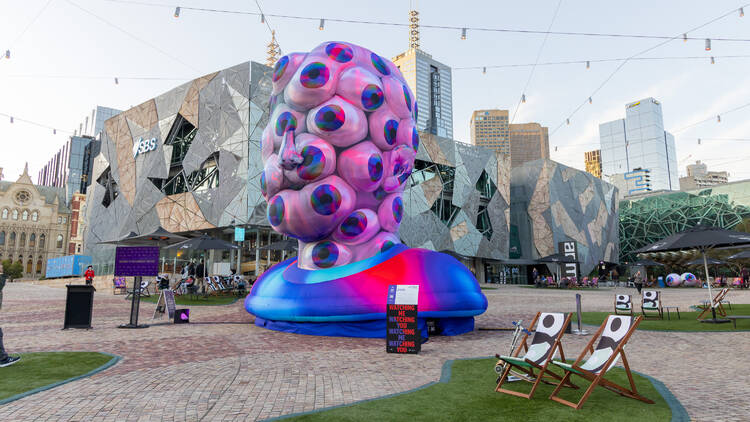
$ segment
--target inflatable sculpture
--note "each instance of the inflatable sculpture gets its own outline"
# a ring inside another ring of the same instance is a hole
[[[670,287],[678,287],[682,283],[682,279],[680,275],[675,273],[671,273],[666,276],[666,284]]]
[[[416,127],[417,104],[399,69],[390,61],[368,50],[350,43],[326,41],[308,53],[292,53],[281,58],[274,67],[269,122],[263,133],[261,151],[265,167],[260,180],[262,192],[268,204],[266,218],[275,231],[299,240],[298,256],[280,263],[269,269],[257,280],[245,301],[246,310],[256,316],[256,324],[271,329],[308,334],[371,337],[385,337],[385,314],[388,286],[394,284],[416,284],[420,286],[418,308],[421,325],[430,318],[444,335],[459,334],[473,329],[473,317],[486,310],[487,302],[471,272],[451,256],[421,249],[411,249],[400,243],[398,229],[405,211],[402,193],[412,171],[420,140]]]
[[[682,281],[682,285],[688,287],[695,287],[699,285],[699,281],[695,275],[691,273],[687,272],[683,273],[680,277]]]

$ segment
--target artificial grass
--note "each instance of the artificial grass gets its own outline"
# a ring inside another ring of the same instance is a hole
[[[547,399],[555,387],[541,383],[534,397],[530,400],[495,392],[497,375],[493,372],[496,359],[478,359],[473,360],[460,360],[453,363],[451,380],[446,383],[441,382],[413,392],[319,412],[291,417],[297,421],[351,421],[374,420],[380,421],[397,420],[430,421],[526,421],[536,420],[557,421],[670,421],[671,409],[649,380],[633,373],[638,391],[656,403],[648,404],[621,396],[602,388],[596,388],[579,411]],[[575,377],[574,382],[582,388],[578,390],[567,389],[560,395],[567,400],[577,400],[589,384],[581,378]],[[628,386],[627,376],[621,368],[615,368],[606,375],[609,380]],[[503,384],[509,389],[528,392],[532,384],[522,381]]]
[[[226,305],[234,303],[239,299],[235,296],[211,296],[203,297],[199,296],[196,298],[189,295],[180,295],[175,297],[175,301],[176,305],[193,306],[209,306]],[[145,297],[141,296],[141,302],[157,303],[159,297],[159,293]]]
[[[750,320],[744,319],[737,320],[737,328],[735,329],[732,322],[718,324],[702,323],[696,319],[701,312],[690,311],[686,313],[687,309],[680,309],[680,315],[681,319],[677,319],[677,314],[674,310],[670,310],[670,316],[671,320],[667,320],[666,309],[664,312],[664,319],[643,319],[638,328],[640,330],[671,331],[680,331],[689,332],[700,331],[704,332],[719,331],[729,331],[750,330]],[[608,315],[614,312],[582,312],[582,322],[585,324],[600,326]],[[750,305],[746,304],[734,304],[733,302],[731,311],[728,306],[724,305],[727,315],[750,315]],[[710,310],[703,318],[711,317]],[[571,321],[576,321],[575,312],[571,318]],[[635,315],[640,315],[640,312],[636,312]],[[636,306],[636,311],[641,309]],[[721,317],[717,313],[717,319]]]
[[[85,374],[100,367],[110,361],[113,357],[105,354],[93,352],[40,352],[38,353],[22,353],[20,361],[8,367],[0,368],[0,400],[75,377]]]

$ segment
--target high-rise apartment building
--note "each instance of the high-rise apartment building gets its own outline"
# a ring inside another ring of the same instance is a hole
[[[449,138],[453,138],[452,111],[452,79],[450,67],[433,59],[431,55],[419,49],[419,25],[418,13],[413,9],[410,13],[410,48],[392,59],[393,63],[399,68],[410,88],[416,97],[418,106],[417,121],[418,130]]]
[[[720,172],[712,171],[708,171],[707,165],[699,160],[694,164],[687,165],[687,176],[679,178],[681,190],[688,190],[697,189],[724,184],[728,183],[729,174],[725,171]]]
[[[501,153],[510,154],[511,150],[510,143],[509,118],[509,114],[508,110],[494,110],[477,110],[473,112],[470,123],[470,135],[472,144],[494,149]]]
[[[584,152],[585,158],[585,170],[596,177],[601,178],[602,176],[602,171],[601,150],[597,149],[598,150],[588,151]]]
[[[509,130],[511,163],[511,167],[517,167],[523,165],[524,163],[540,159],[549,159],[549,135],[548,128],[542,126],[538,123],[523,123],[519,124],[509,124]]]
[[[679,190],[676,153],[674,136],[664,130],[661,103],[653,98],[647,98],[626,105],[626,118],[599,124],[601,150],[602,170],[603,176],[610,177],[617,174],[628,173],[637,169],[650,170],[651,188],[655,190]]]
[[[94,158],[100,153],[100,141],[88,136],[71,136],[63,146],[47,163],[38,174],[37,185],[63,188],[66,193],[66,200],[69,204],[74,193],[86,193],[86,189],[90,184]]]
[[[86,116],[85,120],[80,123],[78,128],[73,135],[82,136],[90,136],[98,139],[100,134],[104,128],[104,122],[108,119],[120,113],[120,110],[102,106],[98,106],[92,110],[91,116]]]

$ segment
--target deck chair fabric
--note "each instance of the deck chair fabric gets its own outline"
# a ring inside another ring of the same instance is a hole
[[[638,393],[632,375],[624,350],[625,346],[642,319],[641,315],[637,317],[617,315],[609,315],[605,321],[573,364],[554,360],[553,364],[565,370],[565,374],[558,385],[550,396],[552,400],[579,410],[596,387],[600,386],[621,395],[651,404],[655,403]],[[579,401],[575,403],[560,398],[557,394],[573,374],[592,382]],[[604,376],[621,358],[630,383],[630,388],[624,387],[608,380]],[[589,350],[592,354],[582,363]],[[593,349],[593,344],[599,338],[597,346]]]
[[[126,294],[127,292],[127,287],[126,283],[125,278],[121,277],[115,277],[113,280],[113,294],[117,295],[118,294]]]
[[[218,291],[218,289],[213,280],[211,277],[205,277],[204,282],[205,280],[205,283],[211,291],[216,292]]]
[[[499,392],[529,399],[532,398],[540,382],[550,383],[548,379],[562,380],[559,376],[546,370],[558,349],[562,359],[566,359],[560,342],[566,328],[570,321],[570,314],[558,313],[537,313],[530,327],[536,323],[535,331],[529,347],[528,342],[529,333],[525,334],[522,341],[511,356],[497,356],[501,361],[507,364],[497,384],[496,391]],[[529,376],[526,380],[533,383],[531,391],[527,394],[502,388],[513,367]],[[527,350],[523,356],[519,356],[522,347]],[[571,387],[578,387],[569,382]]]
[[[633,307],[631,295],[616,295],[614,308],[615,310],[615,314],[622,314],[633,315]]]
[[[651,290],[644,290],[642,293],[642,304],[641,302],[642,313],[644,317],[649,317],[652,315],[648,312],[656,312],[658,318],[663,318],[663,309],[662,305],[659,291]]]
[[[726,312],[723,306],[723,303],[729,303],[723,299],[725,298],[730,289],[726,288],[723,288],[716,295],[712,300],[712,303],[710,304],[706,301],[702,301],[698,308],[703,309],[703,310],[696,319],[700,320],[712,307],[716,308],[716,312],[722,317],[726,316]]]

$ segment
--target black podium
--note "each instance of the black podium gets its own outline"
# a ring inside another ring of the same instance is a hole
[[[65,312],[64,325],[63,329],[74,328],[78,328],[91,329],[92,314],[93,308],[93,300],[95,289],[92,285],[67,285],[67,291]]]

